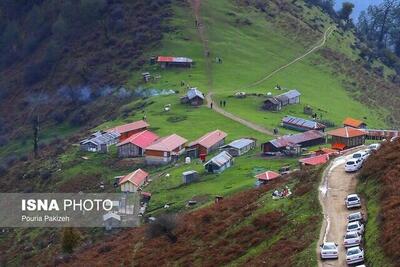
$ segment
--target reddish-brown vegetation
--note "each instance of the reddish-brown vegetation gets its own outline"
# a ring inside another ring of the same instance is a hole
[[[380,239],[384,253],[391,258],[395,266],[400,266],[400,191],[399,192],[400,184],[400,141],[392,143],[389,142],[383,145],[381,149],[374,155],[369,158],[364,167],[360,175],[361,179],[367,182],[375,180],[378,181],[379,185],[378,189],[380,204],[380,213],[379,213],[381,228]]]

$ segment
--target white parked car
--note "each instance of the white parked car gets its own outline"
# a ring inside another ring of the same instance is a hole
[[[338,257],[338,246],[336,243],[332,242],[325,242],[321,245],[320,246],[321,250],[320,251],[320,255],[321,259],[337,259]]]
[[[381,146],[381,144],[377,143],[375,143],[370,145],[367,147],[371,150],[375,150],[374,151],[378,150]]]
[[[363,214],[360,212],[357,212],[349,214],[347,218],[348,218],[348,222],[361,221],[359,222],[363,223],[365,222]]]
[[[359,170],[362,166],[362,160],[360,158],[358,159],[353,158],[346,161],[345,166],[345,171],[348,172],[355,172]]]
[[[357,246],[357,247],[348,248],[346,254],[346,260],[347,264],[349,264],[360,263],[364,261],[364,250]]]
[[[362,236],[356,231],[350,231],[352,232],[347,232],[344,237],[344,247],[348,248],[349,247],[359,246],[361,244]]]
[[[364,230],[364,226],[361,222],[357,221],[353,222],[348,223],[347,228],[347,232],[351,232],[355,231],[359,233],[360,235],[363,234]]]
[[[360,208],[361,206],[361,201],[360,197],[356,194],[349,194],[345,199],[345,204],[348,209],[355,208]]]
[[[355,152],[357,153],[352,154],[351,158],[354,159],[361,159],[361,161],[363,161],[367,159],[369,155],[369,152],[366,150],[362,150],[364,151]]]

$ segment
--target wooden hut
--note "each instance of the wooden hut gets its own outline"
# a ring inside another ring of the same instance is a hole
[[[330,136],[330,142],[332,146],[332,148],[340,150],[342,150],[362,145],[365,143],[366,136],[367,134],[365,131],[350,127],[345,127],[337,129],[327,132],[328,136]]]

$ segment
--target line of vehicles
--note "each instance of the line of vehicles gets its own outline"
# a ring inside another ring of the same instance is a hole
[[[347,223],[346,232],[344,236],[343,246],[346,248],[346,262],[348,265],[356,265],[358,267],[366,267],[364,264],[364,250],[362,247],[365,220],[361,211],[350,213],[347,217]],[[345,164],[345,172],[355,172],[359,170],[372,151],[379,150],[380,144],[372,144],[365,150],[360,151],[350,155]],[[324,242],[320,247],[320,255],[321,259],[339,259],[339,245],[334,242]],[[361,198],[356,194],[350,194],[345,199],[345,205],[348,210],[361,208]]]
[[[359,170],[362,166],[365,161],[370,155],[371,151],[379,150],[380,144],[376,143],[377,144],[372,144],[366,149],[355,153],[351,155],[350,156],[347,160],[345,164],[345,171],[348,172],[355,172]]]
[[[349,214],[347,217],[348,225],[347,223],[346,232],[344,236],[343,246],[347,249],[346,254],[346,261],[348,265],[359,264],[364,263],[364,251],[361,246],[363,241],[364,227],[365,220],[363,215],[360,211]],[[321,245],[320,254],[321,259],[339,259],[339,244],[332,242],[325,242]],[[348,210],[361,208],[361,201],[360,197],[356,194],[349,194],[345,199],[345,204]],[[357,265],[357,267],[365,267],[365,265]]]

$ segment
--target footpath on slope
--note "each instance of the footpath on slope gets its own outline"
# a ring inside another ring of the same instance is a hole
[[[324,172],[319,192],[319,200],[323,209],[324,221],[321,229],[319,241],[317,247],[318,267],[325,267],[332,266],[339,267],[343,267],[347,266],[345,253],[346,251],[343,245],[344,235],[346,231],[347,223],[347,215],[351,212],[345,207],[344,200],[347,195],[355,192],[357,183],[356,174],[354,173],[346,173],[344,169],[345,160],[348,155],[363,148],[358,148],[346,152],[344,155],[337,158],[331,162]],[[319,256],[320,250],[319,245],[323,243],[324,241],[335,242],[339,245],[339,259],[322,261]]]
[[[274,135],[273,131],[257,124],[249,121],[226,111],[217,105],[215,105],[212,98],[213,92],[212,64],[210,56],[210,50],[208,40],[206,37],[206,32],[203,20],[200,14],[201,6],[201,0],[189,0],[194,13],[195,19],[195,24],[197,28],[198,33],[203,45],[204,54],[206,65],[206,71],[207,81],[209,88],[209,92],[206,96],[206,102],[209,107],[213,104],[213,110],[218,113],[247,127],[264,134],[269,135]],[[327,39],[331,34],[335,28],[334,26],[330,26],[325,32],[323,38],[312,48],[304,54],[285,65],[279,68],[266,76],[260,80],[253,83],[248,87],[254,86],[265,81],[280,71],[281,71],[293,64],[304,58],[318,49],[325,45]]]

